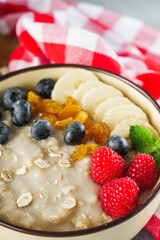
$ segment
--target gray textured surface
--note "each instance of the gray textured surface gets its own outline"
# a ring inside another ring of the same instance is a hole
[[[83,0],[83,2],[86,2],[95,4],[103,6],[120,14],[124,14],[141,20],[150,25],[156,28],[160,29],[160,0]],[[155,240],[155,238],[145,229],[144,229],[138,233],[132,240]],[[78,2],[81,0],[73,0],[72,1]]]
[[[160,29],[160,0],[82,0],[84,2],[93,3],[99,5],[105,6],[105,7],[114,11],[118,13],[128,15],[139,19],[147,23],[148,24],[157,28]],[[81,0],[72,0],[73,1],[77,2]]]

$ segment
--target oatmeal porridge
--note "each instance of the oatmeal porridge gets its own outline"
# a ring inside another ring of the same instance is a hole
[[[126,176],[126,169],[130,161],[140,153],[137,150],[132,148],[132,143],[130,137],[130,126],[138,125],[150,132],[156,140],[158,137],[158,133],[150,124],[145,112],[122,94],[118,89],[100,82],[96,76],[89,71],[79,69],[70,71],[59,79],[56,83],[52,80],[39,81],[35,91],[28,91],[27,96],[19,90],[13,88],[7,93],[3,94],[2,101],[3,106],[1,119],[10,133],[6,136],[6,140],[1,142],[0,149],[0,219],[7,222],[23,227],[32,229],[50,231],[63,231],[89,228],[113,221],[116,215],[109,214],[102,203],[102,185],[113,179],[121,178]],[[117,169],[113,172],[114,165],[113,163],[107,176],[102,177],[95,167],[94,161],[98,161],[96,155],[99,150],[107,151],[107,154],[111,154],[111,158],[115,157],[120,162],[116,164]],[[123,147],[119,150],[111,149],[112,139],[115,135],[120,137],[120,142],[123,138]],[[18,91],[16,96],[20,96],[16,100],[11,97],[14,91]],[[137,196],[132,211],[137,205],[137,201],[141,202]],[[44,93],[45,85],[47,84],[48,89]],[[155,181],[157,176],[155,172]],[[117,175],[117,170],[120,175]]]

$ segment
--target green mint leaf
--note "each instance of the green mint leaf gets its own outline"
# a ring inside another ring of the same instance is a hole
[[[153,157],[156,163],[156,166],[158,170],[160,167],[160,152],[157,153],[153,156],[155,157]]]
[[[154,153],[158,151],[158,147],[154,146],[149,146],[144,148],[144,153],[145,153],[149,154]]]
[[[139,151],[139,152],[144,153],[145,153],[145,148],[148,147],[152,147],[150,146],[154,147],[155,140],[151,132],[147,129],[138,125],[134,125],[136,126],[130,126],[130,131],[129,135],[132,142],[133,147]]]
[[[155,142],[155,147],[156,145],[159,149],[160,147],[160,138],[158,138]]]

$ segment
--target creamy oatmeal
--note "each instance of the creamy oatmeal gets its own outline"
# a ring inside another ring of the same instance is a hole
[[[64,144],[62,131],[54,129],[52,134],[48,139],[39,141],[32,139],[30,132],[31,127],[27,126],[19,129],[12,126],[12,134],[9,141],[4,145],[0,146],[1,159],[0,160],[0,171],[1,175],[0,184],[0,218],[5,221],[28,228],[51,231],[81,229],[102,224],[112,219],[104,213],[99,205],[98,194],[100,186],[93,182],[90,175],[90,157],[85,157],[82,161],[72,162],[70,156],[76,146],[68,146]]]
[[[127,166],[132,159],[139,153],[133,149],[129,137],[129,128],[131,124],[134,125],[138,124],[145,127],[150,130],[155,138],[158,138],[158,133],[149,123],[147,116],[142,109],[137,106],[123,95],[120,91],[99,81],[95,75],[88,71],[82,70],[74,70],[64,75],[56,84],[52,92],[52,100],[45,100],[31,91],[28,94],[28,101],[31,105],[32,109],[32,119],[24,126],[16,127],[17,122],[16,115],[14,115],[14,122],[9,111],[3,111],[1,121],[7,125],[10,130],[9,140],[0,146],[0,219],[7,222],[23,227],[32,229],[48,231],[64,231],[88,228],[106,223],[114,220],[102,210],[99,201],[99,192],[102,186],[94,182],[91,176],[91,159],[94,147],[101,147],[106,145],[106,141],[109,137],[116,134],[125,138],[130,146],[130,150],[124,157]],[[85,135],[78,144],[68,145],[64,140],[64,134],[66,127],[75,121],[84,124],[85,128]],[[35,140],[31,134],[31,129],[38,119],[44,119],[49,121],[52,125],[53,129],[50,135],[45,139]],[[139,198],[139,204],[149,195],[145,194]],[[74,99],[67,96],[74,96],[78,102]]]

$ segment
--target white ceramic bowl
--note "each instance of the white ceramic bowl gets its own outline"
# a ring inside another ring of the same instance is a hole
[[[149,220],[155,211],[158,206],[160,202],[160,177],[153,189],[151,189],[149,198],[140,206],[130,213],[121,218],[107,224],[83,230],[70,231],[66,232],[48,232],[31,230],[18,227],[2,221],[0,221],[0,239],[4,240],[8,240],[12,239],[17,240],[47,240],[51,239],[56,240],[63,240],[68,238],[74,240],[120,240],[118,239],[128,240],[134,237],[145,225]],[[34,67],[22,70],[8,74],[0,78],[0,95],[8,88],[12,86],[19,86],[23,87],[28,90],[34,89],[37,82],[41,79],[47,77],[57,79],[72,68],[82,68],[90,70],[94,72],[102,82],[112,85],[122,91],[124,95],[130,99],[140,107],[146,112],[150,122],[160,135],[160,108],[153,98],[143,90],[139,87],[128,80],[121,77],[112,73],[99,69],[91,67],[70,64],[70,65],[59,64],[57,65],[49,65]]]

